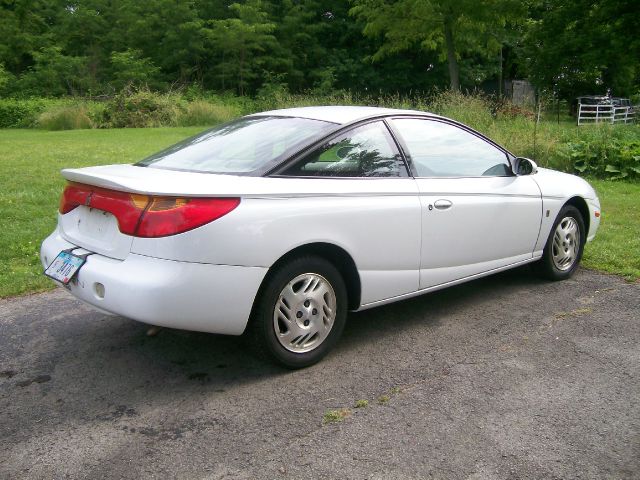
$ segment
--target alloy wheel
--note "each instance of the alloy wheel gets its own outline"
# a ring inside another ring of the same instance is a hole
[[[574,218],[570,217],[564,217],[558,224],[554,233],[552,248],[552,257],[554,265],[559,271],[566,271],[572,268],[578,257],[580,249],[580,228]]]
[[[304,353],[315,349],[327,338],[333,326],[336,316],[336,295],[332,286],[324,277],[315,273],[305,273],[295,277],[285,285],[280,294],[273,313],[273,327],[278,341],[286,349],[295,353]]]

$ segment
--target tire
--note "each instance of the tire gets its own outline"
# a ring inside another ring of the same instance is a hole
[[[586,236],[584,221],[582,216],[578,209],[571,205],[565,205],[560,211],[554,223],[544,249],[542,257],[535,265],[537,271],[545,278],[556,281],[570,278],[575,272],[579,265],[583,253]]]
[[[261,356],[265,356],[290,369],[304,368],[317,363],[331,350],[341,335],[346,321],[347,307],[347,294],[344,280],[334,265],[321,257],[305,256],[292,259],[268,275],[254,305],[249,327],[251,340],[254,350]]]

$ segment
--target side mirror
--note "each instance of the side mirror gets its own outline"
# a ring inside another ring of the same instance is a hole
[[[538,169],[537,164],[533,160],[523,157],[517,157],[513,162],[513,173],[518,176],[527,175],[532,175],[537,173]]]

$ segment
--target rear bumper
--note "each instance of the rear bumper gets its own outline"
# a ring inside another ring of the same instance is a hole
[[[101,310],[150,324],[189,330],[235,335],[241,334],[245,329],[257,291],[266,273],[266,268],[206,264],[166,260],[130,253],[123,261],[92,253],[67,288],[77,298]],[[44,267],[51,262],[60,251],[75,246],[60,236],[57,230],[42,243],[41,258]],[[102,284],[105,292],[101,297],[97,284]]]

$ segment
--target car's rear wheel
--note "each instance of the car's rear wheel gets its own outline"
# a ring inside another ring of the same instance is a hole
[[[268,276],[254,307],[250,326],[255,347],[261,353],[266,354],[279,363],[289,368],[301,368],[312,365],[324,357],[335,344],[342,332],[346,320],[347,304],[347,295],[344,280],[334,265],[321,257],[306,256],[293,259],[278,268]]]
[[[552,280],[563,280],[571,277],[576,270],[582,257],[586,237],[584,221],[578,209],[570,205],[565,205],[558,214],[544,249],[542,258],[537,263],[537,269],[544,276]]]

